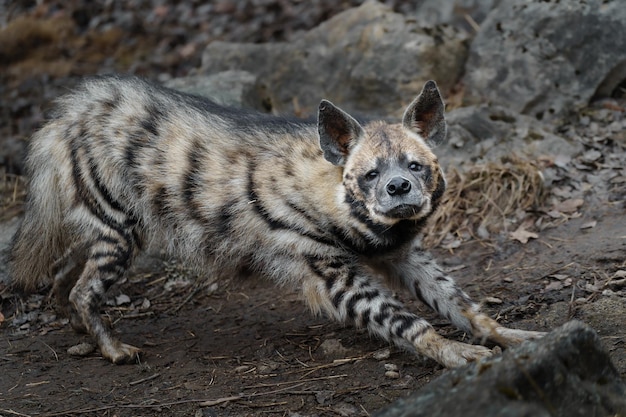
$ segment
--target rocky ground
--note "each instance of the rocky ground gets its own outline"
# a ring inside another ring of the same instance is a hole
[[[20,296],[9,289],[4,261],[0,266],[0,415],[41,416],[78,415],[188,415],[205,416],[276,415],[365,416],[420,389],[446,371],[436,364],[400,351],[360,331],[310,315],[294,290],[277,288],[254,277],[238,277],[229,282],[214,282],[157,253],[143,257],[127,281],[112,293],[104,311],[124,339],[146,352],[139,364],[115,367],[90,350],[89,338],[73,333],[65,318],[57,315],[46,293]],[[453,196],[432,229],[430,244],[439,260],[490,315],[513,327],[548,331],[576,317],[594,328],[622,378],[626,377],[626,106],[622,82],[611,81],[614,88],[570,112],[549,119],[550,108],[559,110],[567,101],[544,105],[537,97],[529,97],[528,111],[470,104],[471,86],[477,76],[459,83],[463,70],[450,75],[445,93],[451,108],[449,145],[437,150],[446,168]],[[135,73],[165,82],[177,77],[200,76],[217,64],[206,61],[206,51],[235,51],[235,45],[215,42],[287,42],[278,50],[265,50],[278,56],[294,49],[322,22],[359,2],[218,1],[205,5],[193,2],[144,1],[95,4],[91,2],[0,2],[0,166],[4,173],[0,217],[0,246],[6,248],[18,221],[25,188],[22,172],[22,151],[32,131],[42,122],[49,100],[75,83],[82,75],[115,71]],[[475,62],[481,58],[467,46],[487,13],[483,6],[450,17],[451,28],[434,35]],[[392,8],[406,16],[384,14],[387,24],[412,26],[429,12],[432,19],[441,18],[448,6],[412,16],[418,3],[395,2]],[[397,296],[431,321],[440,333],[461,341],[469,338],[403,294]],[[271,91],[273,110],[296,111],[318,97],[303,97],[297,102]],[[335,87],[346,103],[367,112],[376,104]],[[389,33],[367,25],[374,17],[360,22],[370,47]],[[260,84],[272,82],[272,71],[261,69],[250,79],[256,95]],[[368,71],[346,76],[368,86]],[[378,112],[379,116],[393,116],[393,103]],[[381,90],[395,95],[396,84],[381,84]],[[284,71],[281,80],[287,89],[290,72]],[[381,15],[376,9],[359,10],[361,14]],[[72,349],[86,349],[82,357],[71,355]],[[215,71],[253,69],[233,66]],[[394,103],[406,100],[399,92]],[[397,82],[410,90],[414,84]]]

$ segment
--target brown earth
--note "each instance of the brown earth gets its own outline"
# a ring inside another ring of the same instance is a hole
[[[102,359],[97,351],[84,357],[69,356],[67,349],[89,339],[74,332],[41,295],[22,299],[10,295],[5,289],[1,294],[5,322],[0,330],[0,415],[41,416],[72,415],[142,416],[163,415],[233,416],[252,415],[366,415],[401,397],[416,391],[445,370],[430,360],[423,360],[370,337],[366,332],[310,315],[296,293],[250,277],[227,283],[195,283],[181,266],[160,261],[158,257],[147,257],[118,293],[127,295],[105,309],[123,340],[142,348],[145,353],[138,364],[115,366]],[[485,310],[508,326],[547,331],[573,318],[581,319],[598,331],[622,376],[626,376],[626,300],[605,290],[621,291],[618,271],[625,270],[626,228],[622,207],[609,205],[587,211],[584,216],[541,234],[540,238],[523,245],[510,241],[495,249],[473,241],[451,252],[436,251],[440,260],[475,299],[486,301]],[[423,314],[444,334],[460,341],[467,337],[417,303],[408,303]],[[590,219],[598,220],[594,228],[580,229]]]

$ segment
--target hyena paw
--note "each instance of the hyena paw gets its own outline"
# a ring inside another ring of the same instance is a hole
[[[495,329],[494,330],[497,336],[493,338],[497,341],[497,342],[505,347],[513,346],[521,343],[526,340],[533,340],[538,339],[542,337],[546,334],[545,332],[529,331],[509,328],[500,326]]]
[[[474,345],[448,340],[446,342],[440,349],[439,356],[436,360],[447,368],[451,368],[463,366],[470,362],[473,362],[491,356],[495,353],[486,347],[479,345]]]
[[[472,345],[447,339],[439,335],[435,331],[430,331],[421,338],[415,346],[419,352],[435,360],[447,368],[452,368],[465,365],[469,362],[492,356],[494,352],[486,347],[479,345]]]
[[[133,362],[139,358],[141,351],[140,349],[134,346],[130,345],[117,341],[114,343],[100,346],[101,355],[115,364],[121,364]]]

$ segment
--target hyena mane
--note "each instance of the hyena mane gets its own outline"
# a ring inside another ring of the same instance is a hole
[[[140,350],[118,340],[104,323],[99,310],[108,288],[125,275],[138,251],[158,241],[189,265],[206,270],[207,274],[233,275],[244,266],[280,284],[289,284],[300,290],[310,307],[340,321],[348,321],[386,339],[451,367],[492,354],[488,348],[444,339],[427,322],[405,308],[386,285],[399,285],[460,328],[507,346],[540,333],[508,329],[486,316],[420,246],[417,235],[441,199],[446,183],[432,148],[446,137],[443,102],[434,81],[427,82],[418,97],[407,107],[400,123],[380,121],[361,123],[328,101],[321,100],[316,121],[290,119],[221,106],[209,100],[164,88],[136,78],[111,76],[90,79],[58,101],[56,114],[31,139],[27,161],[30,186],[25,213],[11,248],[10,269],[14,286],[30,290],[51,281],[60,306],[68,309],[73,327],[93,335],[103,356],[118,364],[136,358]]]

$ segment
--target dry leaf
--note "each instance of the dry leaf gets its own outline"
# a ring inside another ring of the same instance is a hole
[[[487,304],[492,305],[496,305],[504,303],[502,302],[504,301],[496,297],[489,297],[489,296],[484,298],[484,302]]]
[[[555,165],[560,168],[567,168],[567,166],[571,161],[571,157],[570,157],[566,155],[557,155],[554,160],[554,165]]]
[[[119,295],[115,297],[115,299],[116,305],[121,306],[119,305],[129,304],[131,301],[130,297],[128,295],[124,294],[119,294]]]
[[[592,221],[586,222],[581,225],[580,228],[581,229],[589,229],[595,227],[597,223],[598,222],[594,220]]]
[[[584,201],[583,199],[568,199],[556,204],[553,209],[554,210],[559,212],[568,213],[574,212],[583,205]]]
[[[561,212],[554,210],[552,210],[547,213],[551,218],[558,219],[563,218],[563,214]]]
[[[570,198],[572,194],[572,192],[571,187],[567,186],[565,187],[556,187],[552,188],[551,192],[556,196],[562,198]]]
[[[533,238],[534,239],[538,238],[538,234],[536,233],[527,231],[524,227],[525,226],[520,226],[515,232],[511,232],[510,234],[510,238],[517,240],[523,244],[527,243],[529,239]]]
[[[560,281],[552,281],[554,282],[550,282],[544,289],[546,291],[553,291],[560,290],[564,288],[564,284]]]
[[[598,160],[602,157],[602,154],[598,151],[594,149],[592,149],[582,154],[581,159],[586,163],[592,163]]]
[[[552,278],[557,279],[557,280],[562,281],[568,278],[569,278],[569,276],[564,274],[553,274],[548,277]]]

